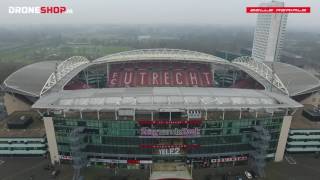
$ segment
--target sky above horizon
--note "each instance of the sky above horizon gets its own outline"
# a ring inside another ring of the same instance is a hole
[[[245,6],[256,6],[262,2],[269,2],[266,0],[0,0],[0,26],[8,24],[18,25],[39,24],[179,24],[216,25],[233,25],[254,26],[256,21],[256,14],[245,14]],[[288,20],[288,28],[309,29],[320,29],[320,0],[285,0],[286,6],[311,6],[311,14],[290,14]],[[57,14],[8,14],[8,7],[13,6],[44,6],[47,5],[53,5],[66,6],[73,9],[73,14],[55,15]]]

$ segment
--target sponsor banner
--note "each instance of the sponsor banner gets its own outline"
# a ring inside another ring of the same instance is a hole
[[[201,117],[201,111],[193,110],[189,110],[188,113],[188,117],[192,119],[200,119]]]
[[[243,161],[247,160],[249,158],[246,156],[239,156],[235,157],[229,157],[223,158],[211,159],[211,162],[214,163],[219,163],[228,162]]]
[[[127,160],[127,163],[130,164],[139,164],[140,163],[139,160]]]
[[[59,158],[63,160],[72,160],[72,156],[59,155]]]
[[[176,124],[180,125],[181,124],[185,124],[198,125],[202,123],[202,121],[201,120],[197,120],[181,121],[157,121],[145,120],[141,120],[137,122],[141,125],[163,125],[172,124]]]
[[[134,110],[130,109],[119,109],[118,111],[118,115],[121,116],[134,116]]]
[[[182,109],[175,109],[173,108],[169,109],[165,108],[161,108],[160,107],[159,112],[182,112],[186,111]]]
[[[311,8],[309,7],[247,7],[246,10],[247,13],[309,13],[311,12]]]
[[[198,128],[185,128],[177,129],[179,128],[171,129],[153,129],[144,127],[140,129],[140,136],[199,136],[200,134],[200,129]]]
[[[152,164],[153,163],[152,160],[140,160],[140,164]]]
[[[139,146],[142,148],[147,148],[160,149],[175,148],[196,148],[201,146],[198,144],[177,144],[173,145],[169,144],[151,145],[149,145],[143,144]]]
[[[169,148],[163,149],[159,149],[159,155],[180,155],[181,153],[180,148],[176,147],[177,148]]]
[[[112,159],[104,159],[90,158],[90,161],[93,162],[109,163],[126,164],[127,164],[127,160]]]
[[[106,163],[121,164],[151,164],[153,163],[152,160],[127,160],[111,159],[102,159],[94,158],[90,158],[90,162],[97,162]]]

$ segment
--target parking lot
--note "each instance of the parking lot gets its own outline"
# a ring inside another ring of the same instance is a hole
[[[289,180],[319,180],[320,178],[320,160],[319,158],[315,158],[315,155],[311,154],[298,154],[296,155],[290,155],[290,157],[296,162],[294,163],[293,163],[291,158],[289,161],[285,160],[283,162],[277,163],[268,163],[266,170],[267,174],[266,180],[282,180],[280,179]]]
[[[0,180],[45,180],[49,179],[66,180],[72,180],[73,171],[71,165],[62,165],[57,167],[61,172],[55,179],[51,174],[52,171],[43,169],[45,166],[49,164],[48,160],[42,157],[38,158],[4,158],[0,157]],[[320,180],[320,159],[311,154],[309,155],[290,155],[287,161],[285,158],[284,161],[279,163],[271,162],[267,164],[266,171],[266,177],[259,179],[272,180]],[[91,168],[93,167],[83,169],[81,174],[84,175],[86,180],[147,180],[150,173],[148,170],[116,170],[118,171],[102,168]],[[218,180],[223,178],[224,174],[228,174],[228,180],[234,180],[236,176],[243,175],[243,172],[248,168],[244,166],[239,167],[229,168],[221,168],[195,169],[193,172],[193,176],[194,180]]]
[[[73,172],[70,166],[62,166],[58,167],[61,171],[61,172],[55,179],[51,174],[52,171],[48,170],[44,170],[44,168],[49,162],[48,160],[43,158],[44,157],[30,157],[26,158],[16,157],[0,157],[0,179],[3,180],[48,180],[52,179],[65,180],[71,180],[72,178],[72,174]]]

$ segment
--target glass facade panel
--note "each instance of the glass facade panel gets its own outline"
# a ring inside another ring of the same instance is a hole
[[[223,120],[217,119],[213,120],[204,120],[198,125],[189,126],[188,124],[182,125],[163,125],[160,129],[156,126],[140,125],[138,121],[128,120],[108,120],[80,119],[57,117],[53,118],[56,131],[56,137],[60,154],[70,154],[69,134],[75,127],[85,127],[84,133],[85,135],[84,141],[85,147],[84,151],[89,154],[110,155],[125,155],[144,157],[148,157],[167,156],[160,153],[160,148],[180,147],[180,154],[170,155],[170,157],[193,156],[208,156],[237,154],[242,153],[244,154],[255,149],[249,144],[253,139],[254,127],[261,124],[271,135],[268,152],[275,153],[278,141],[283,116],[256,118],[245,118],[239,119],[239,113],[237,113],[236,118]],[[189,130],[199,129],[200,134],[185,135],[177,133],[178,134],[164,135],[152,134],[158,132],[164,133],[170,130],[174,133],[183,128]],[[141,135],[141,128],[148,127],[151,133],[149,136]],[[235,117],[233,112],[229,117]]]

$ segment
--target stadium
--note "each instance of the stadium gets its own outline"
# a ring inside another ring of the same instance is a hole
[[[179,164],[187,168],[226,167],[249,165],[262,175],[266,160],[282,161],[293,113],[303,105],[295,101],[306,97],[319,87],[319,81],[302,69],[281,62],[267,63],[257,61],[249,57],[241,57],[230,61],[208,54],[186,50],[170,49],[142,49],[112,54],[90,61],[81,56],[72,57],[64,61],[44,61],[25,66],[12,74],[4,81],[3,87],[6,92],[5,101],[8,111],[25,110],[30,108],[42,114],[52,163],[72,162],[76,170],[88,164],[92,166],[98,165],[113,168],[144,169],[151,168],[154,172],[150,179],[166,179],[155,171],[164,169],[158,164]],[[179,179],[190,179],[189,175]]]

